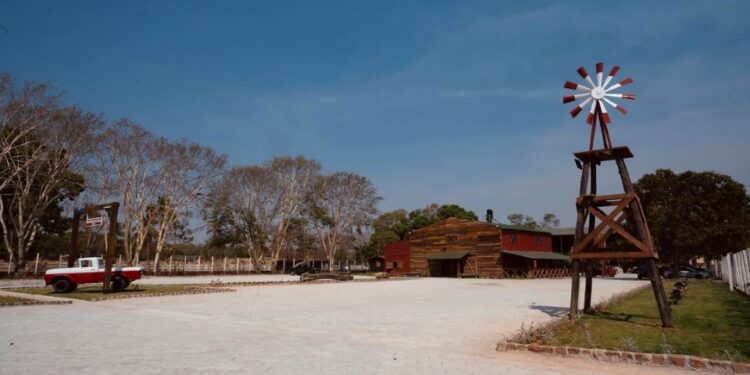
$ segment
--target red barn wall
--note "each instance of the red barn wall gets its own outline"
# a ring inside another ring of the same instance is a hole
[[[536,251],[551,252],[553,251],[552,247],[551,234],[547,233],[527,231],[504,228],[502,232],[502,240],[503,250],[517,250]],[[517,236],[517,242],[513,242],[512,239],[513,235]]]
[[[402,240],[402,241],[387,243],[384,247],[384,254],[386,270],[387,272],[396,273],[406,273],[410,272],[410,260],[409,262],[410,253],[409,240]],[[396,263],[396,267],[394,267],[394,263]]]

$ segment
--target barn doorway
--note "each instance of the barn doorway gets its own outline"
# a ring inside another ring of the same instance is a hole
[[[463,271],[465,259],[470,253],[467,251],[456,251],[452,252],[440,252],[427,255],[428,264],[430,277],[458,277]]]

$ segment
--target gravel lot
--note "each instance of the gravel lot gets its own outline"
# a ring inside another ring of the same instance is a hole
[[[281,282],[298,281],[300,277],[287,274],[263,274],[259,275],[216,275],[194,276],[174,276],[170,277],[166,276],[161,277],[151,276],[147,276],[134,282],[134,284],[150,285],[161,284],[208,284],[214,281],[229,283],[244,282],[255,282],[260,283],[269,282]],[[39,278],[33,279],[6,279],[0,280],[0,289],[9,289],[21,287],[40,286],[45,286],[41,276]],[[374,276],[358,275],[354,274],[354,279],[374,279]]]
[[[540,359],[535,356],[494,352],[496,342],[525,323],[547,321],[552,315],[563,314],[569,298],[569,280],[496,280],[416,279],[382,282],[238,287],[236,293],[227,293],[118,300],[94,303],[78,302],[71,305],[19,307],[0,309],[0,342],[6,349],[0,352],[1,373],[255,373],[308,374],[329,373],[410,373],[597,374],[603,372],[597,363],[586,360]],[[594,279],[594,301],[648,283],[632,280]],[[627,365],[606,366],[609,373],[678,373],[674,370],[658,369]]]

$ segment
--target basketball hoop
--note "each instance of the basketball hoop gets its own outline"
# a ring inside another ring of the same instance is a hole
[[[97,217],[87,217],[85,223],[85,227],[88,228],[98,227],[103,225],[104,220],[103,216],[99,216]]]

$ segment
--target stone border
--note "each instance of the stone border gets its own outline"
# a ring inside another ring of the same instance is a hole
[[[726,374],[750,374],[750,363],[744,363],[711,359],[693,356],[672,354],[673,355],[622,351],[616,350],[592,349],[576,347],[523,344],[502,341],[497,344],[496,350],[501,352],[508,351],[524,351],[564,357],[587,358],[595,359],[601,362],[619,362],[650,366],[675,367],[688,370],[701,371],[707,371]]]
[[[55,305],[72,304],[73,301],[68,300],[58,301],[49,301],[33,300],[30,300],[17,303],[0,303],[0,307],[16,307],[34,305]],[[20,298],[22,297],[17,297]]]
[[[119,295],[115,294],[108,297],[100,297],[87,300],[80,300],[86,302],[97,302],[113,300],[137,298],[152,297],[183,295],[206,294],[232,292],[236,292],[236,289],[222,288],[210,287],[208,288],[203,288],[192,290],[173,292],[152,293],[130,294]]]

